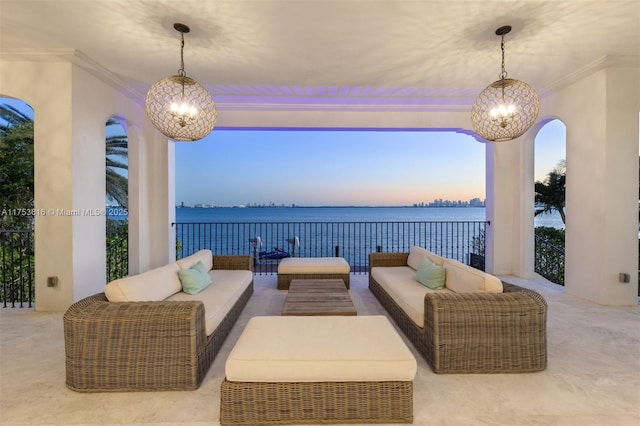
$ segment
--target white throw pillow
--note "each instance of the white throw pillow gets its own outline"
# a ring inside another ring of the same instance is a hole
[[[207,249],[203,249],[183,259],[177,261],[178,266],[182,269],[187,269],[191,268],[200,261],[201,261],[207,270],[210,271],[213,267],[213,262],[212,251]]]
[[[456,260],[446,259],[444,264],[446,271],[446,288],[458,293],[503,293],[502,282],[496,277],[464,264]]]
[[[174,294],[182,291],[182,286],[178,276],[179,267],[175,262],[162,267],[156,268],[140,274],[115,280],[109,283],[105,288],[105,292],[106,296],[110,302],[145,301],[161,301]]]
[[[407,262],[408,266],[412,267],[415,271],[418,269],[422,261],[425,257],[438,266],[442,266],[444,262],[444,258],[441,257],[423,248],[417,246],[413,246],[410,251]]]

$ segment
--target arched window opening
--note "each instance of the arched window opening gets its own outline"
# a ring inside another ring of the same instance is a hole
[[[34,113],[32,108],[22,100],[0,97],[0,262],[1,270],[0,301],[4,307],[27,306],[31,307],[35,299],[34,288],[34,224],[37,214],[34,206]]]
[[[565,245],[565,232],[566,222],[565,209],[566,177],[567,173],[566,160],[566,126],[562,121],[555,119],[545,124],[536,135],[535,142],[535,166],[534,170],[535,212],[535,271],[554,283],[564,285]]]

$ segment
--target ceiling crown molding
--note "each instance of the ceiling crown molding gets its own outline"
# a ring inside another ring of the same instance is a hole
[[[540,90],[540,96],[545,96],[570,85],[598,71],[609,68],[640,68],[640,55],[614,56],[610,55],[606,55],[581,68],[580,68],[558,80],[552,83],[548,86]]]
[[[129,86],[120,78],[115,74],[82,52],[76,49],[68,48],[34,49],[22,48],[17,48],[13,49],[0,49],[0,56],[1,61],[14,62],[26,61],[33,62],[66,62],[71,63],[80,67],[126,96],[137,102],[141,99],[145,98],[146,94],[134,89]]]

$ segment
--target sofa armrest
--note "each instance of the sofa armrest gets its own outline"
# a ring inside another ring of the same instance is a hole
[[[472,293],[434,292],[425,294],[425,322],[427,313],[434,316],[435,320],[447,318],[449,320],[466,320],[473,319],[483,323],[494,317],[519,316],[526,313],[546,322],[547,304],[543,297],[536,292],[516,286],[503,283],[503,293]]]
[[[409,254],[408,252],[399,252],[395,253],[387,252],[370,252],[369,255],[369,273],[372,267],[384,267],[403,266],[407,266],[407,261]]]
[[[253,271],[253,260],[252,256],[248,255],[213,255],[213,269],[226,270],[246,270]]]
[[[195,354],[206,346],[207,338],[205,328],[204,305],[199,301],[109,302],[103,292],[78,301],[67,310],[63,317],[66,359],[67,383],[70,388],[77,390],[132,390],[145,387],[144,383],[148,383],[150,388],[155,388],[151,384],[156,378],[152,375],[175,374],[174,369],[179,368],[183,371],[194,371],[198,368]]]
[[[547,362],[546,333],[547,303],[541,295],[533,291],[509,284],[503,283],[504,293],[428,293],[425,297],[425,320],[424,329],[428,340],[433,342],[432,354],[435,372],[462,372],[521,371],[519,372],[544,370]],[[463,361],[461,353],[466,353]]]

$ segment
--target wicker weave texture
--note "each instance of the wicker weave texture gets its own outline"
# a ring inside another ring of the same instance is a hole
[[[287,383],[231,382],[224,379],[221,389],[220,425],[326,424],[377,423],[413,423],[413,382],[329,382]]]
[[[278,273],[277,286],[278,290],[288,290],[290,286],[291,281],[295,279],[342,279],[344,282],[347,289],[351,288],[350,287],[350,274],[339,274],[331,273],[325,274],[311,273],[305,274],[301,273],[293,274],[284,274]]]
[[[204,305],[199,301],[121,302],[109,302],[103,293],[88,297],[77,302],[68,309],[63,317],[66,361],[66,383],[70,389],[83,392],[193,390],[199,387],[221,346],[253,292],[253,282],[242,294],[214,332],[208,337],[205,332]]]
[[[546,320],[547,302],[536,292],[503,282],[503,293],[496,294],[484,293],[463,294],[441,293],[430,293],[425,296],[425,324],[421,327],[414,323],[403,310],[369,273],[369,288],[436,373],[517,373],[541,371],[547,367]],[[370,267],[381,266],[393,266],[393,256],[370,256]]]
[[[371,267],[385,267],[402,266],[406,266],[409,254],[408,252],[373,252],[369,254],[369,272]]]
[[[253,257],[248,255],[213,255],[213,269],[226,270],[246,270],[253,271]]]

